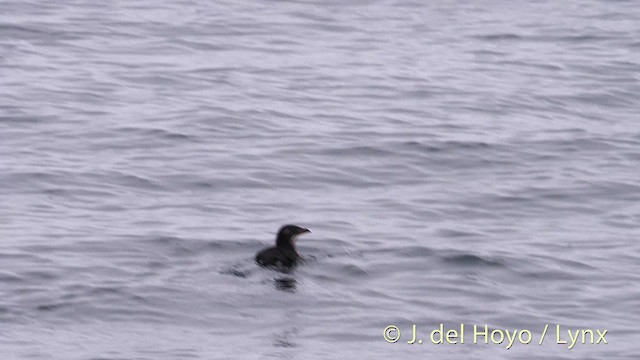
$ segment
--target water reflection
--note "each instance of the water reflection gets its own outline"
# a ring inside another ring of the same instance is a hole
[[[283,291],[286,292],[294,293],[296,289],[296,285],[297,281],[295,278],[285,277],[281,277],[283,278],[278,278],[274,279],[274,284],[277,290]]]

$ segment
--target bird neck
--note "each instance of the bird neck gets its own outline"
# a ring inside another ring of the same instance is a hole
[[[276,242],[276,246],[279,248],[288,249],[295,251],[295,247],[291,238],[292,237],[287,236],[279,235]]]

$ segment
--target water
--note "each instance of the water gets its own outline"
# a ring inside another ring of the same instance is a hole
[[[247,2],[5,1],[0,3],[0,350],[3,359],[319,359],[331,358],[546,359],[637,359],[639,350],[640,167],[640,11],[635,1],[541,1],[534,3],[501,1],[329,1]],[[306,262],[289,275],[258,268],[253,261],[254,253],[273,242],[277,228],[288,222],[313,230],[297,243]],[[448,328],[488,324],[489,329],[530,330],[534,340],[529,345],[473,344],[468,332],[466,344],[430,344],[427,334],[442,323]],[[606,344],[556,345],[555,324],[565,329],[607,329]],[[392,324],[402,329],[399,343],[386,343],[382,330]],[[407,344],[415,323],[425,344]],[[537,345],[546,323],[551,326],[545,343]]]

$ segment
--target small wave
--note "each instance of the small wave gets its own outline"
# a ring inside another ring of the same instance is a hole
[[[474,38],[487,41],[492,41],[513,40],[518,40],[522,39],[522,37],[516,34],[510,33],[497,33],[497,34],[476,35]]]
[[[470,232],[453,229],[440,229],[439,231],[438,229],[438,234],[444,237],[454,238],[471,237],[481,236],[481,234],[474,232]]]
[[[150,128],[128,127],[123,127],[115,129],[116,131],[128,134],[136,134],[147,137],[157,138],[169,140],[194,140],[196,139],[192,136],[178,132],[159,128]]]
[[[198,252],[191,243],[187,240],[179,237],[169,236],[160,236],[147,240],[146,242],[156,248],[159,248],[164,250],[168,253],[172,255],[179,256],[184,256],[193,255]]]
[[[350,277],[369,275],[370,274],[364,267],[354,264],[345,264],[341,267],[340,272],[349,276]]]
[[[430,153],[441,152],[449,152],[459,150],[478,150],[489,149],[494,146],[490,143],[479,141],[458,141],[453,140],[449,141],[436,141],[427,144],[419,141],[410,141],[402,143],[402,146],[408,149]]]
[[[15,283],[24,281],[24,279],[17,275],[11,273],[3,272],[1,273],[0,274],[0,283]]]
[[[445,256],[443,259],[445,262],[460,266],[479,267],[507,267],[502,261],[486,259],[480,256],[471,254],[459,254],[457,255],[453,255]]]
[[[220,272],[220,274],[227,275],[229,275],[240,278],[247,278],[251,273],[251,271],[241,269],[235,266],[231,266],[223,269]]]
[[[425,257],[432,256],[434,252],[433,249],[423,246],[408,246],[400,249],[400,254],[403,258],[420,257]],[[385,249],[384,252],[389,251]]]
[[[42,118],[31,116],[0,116],[0,123],[15,124],[26,124],[24,123],[32,124],[36,124],[44,122]]]

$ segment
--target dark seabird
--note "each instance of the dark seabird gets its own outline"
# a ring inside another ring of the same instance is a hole
[[[300,257],[296,251],[295,246],[296,237],[301,234],[310,232],[311,230],[294,225],[285,225],[279,229],[276,241],[276,246],[265,249],[259,252],[256,256],[256,262],[263,266],[290,267],[295,266]]]

